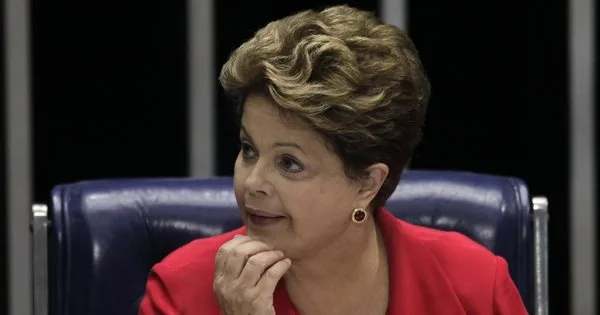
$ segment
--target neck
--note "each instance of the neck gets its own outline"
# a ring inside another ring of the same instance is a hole
[[[387,262],[384,243],[378,228],[372,219],[363,225],[351,227],[342,238],[328,246],[312,257],[302,260],[294,260],[290,269],[285,277],[286,288],[291,299],[300,307],[302,306],[297,304],[320,305],[326,305],[345,304],[344,299],[354,299],[357,295],[364,296],[371,286],[382,288],[381,281],[387,281]]]

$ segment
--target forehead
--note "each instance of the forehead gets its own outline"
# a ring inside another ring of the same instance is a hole
[[[322,137],[306,122],[299,118],[291,114],[285,114],[275,102],[269,97],[262,94],[250,94],[246,99],[242,116],[242,126],[252,137],[259,136],[264,140],[270,139],[292,141],[305,146],[312,144],[324,145]]]

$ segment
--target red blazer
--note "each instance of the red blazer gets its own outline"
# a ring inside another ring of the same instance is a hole
[[[396,218],[384,209],[378,213],[381,232],[386,245],[389,263],[389,298],[387,315],[409,314],[438,315],[514,315],[527,314],[517,289],[510,277],[505,260],[493,254],[482,246],[458,233],[441,231],[412,225]],[[154,266],[149,276],[145,295],[140,306],[139,315],[168,315],[175,314],[198,315],[220,315],[220,310],[213,289],[214,258],[219,247],[236,234],[245,234],[245,228],[210,238],[196,240],[175,251],[161,262]],[[300,315],[285,291],[284,285],[280,285],[275,292],[274,305],[278,315]]]

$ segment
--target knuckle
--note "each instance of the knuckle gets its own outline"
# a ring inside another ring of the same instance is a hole
[[[223,295],[223,294],[220,284],[216,283],[218,282],[213,282],[213,292],[217,295],[219,295],[217,296]]]
[[[230,288],[224,288],[221,292],[221,296],[226,300],[231,301],[238,302],[239,296],[235,291]]]
[[[256,256],[252,256],[254,257],[249,258],[247,262],[251,267],[260,268],[264,268],[266,264],[262,259],[256,257]]]
[[[217,258],[222,258],[227,256],[229,252],[228,248],[222,247],[218,249],[217,254]]]
[[[231,249],[230,255],[236,258],[240,258],[244,256],[244,253],[238,249],[237,248],[232,250]]]
[[[226,287],[224,284],[222,279],[218,278],[213,281],[213,291],[218,294],[224,295],[225,292],[226,294]]]
[[[213,289],[216,294],[227,299],[231,299],[229,298],[237,296],[237,291],[240,287],[240,286],[233,282],[220,277],[216,278],[213,282]]]
[[[226,278],[223,274],[215,273],[214,277],[213,278],[213,284],[220,286],[225,286],[227,282]]]
[[[270,269],[266,272],[266,276],[272,279],[277,279],[281,276],[279,276],[279,272],[275,269]]]
[[[239,295],[243,300],[245,302],[250,302],[254,300],[255,298],[255,294],[253,290],[245,290]]]

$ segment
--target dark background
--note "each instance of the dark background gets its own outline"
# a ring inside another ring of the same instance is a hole
[[[408,30],[419,50],[432,84],[432,93],[424,139],[413,160],[412,168],[465,170],[520,177],[528,183],[532,195],[546,195],[550,201],[550,308],[554,314],[569,314],[569,160],[569,126],[567,48],[567,0],[547,0],[487,2],[476,1],[412,0],[410,4]],[[187,121],[187,24],[186,1],[141,2],[108,0],[102,1],[50,1],[32,0],[32,69],[34,157],[34,197],[36,202],[47,202],[50,189],[58,183],[98,178],[124,177],[186,176],[188,172]],[[344,3],[379,12],[376,1],[267,1],[215,0],[215,75],[231,51],[267,22],[304,9]],[[215,106],[217,175],[230,175],[237,148],[237,132],[231,116],[230,104],[223,96],[215,77],[215,88],[219,92]],[[6,285],[3,272],[0,284]]]
[[[97,178],[126,177],[187,176],[187,40],[186,1],[176,0],[141,4],[134,1],[52,1],[32,0],[33,121],[34,193],[36,201],[45,202],[52,186],[58,183]]]

